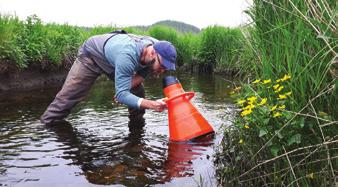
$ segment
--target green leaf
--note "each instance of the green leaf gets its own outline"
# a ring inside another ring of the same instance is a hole
[[[283,112],[283,116],[287,119],[285,120],[289,120],[294,116],[292,114],[287,112]]]
[[[307,126],[310,130],[311,129],[313,128],[313,123],[308,123]]]
[[[272,154],[274,157],[278,156],[278,153],[280,150],[279,146],[274,145],[274,146],[271,147],[270,150]]]
[[[294,135],[290,138],[288,140],[288,144],[289,146],[295,143],[299,144],[301,141],[301,134],[296,134]]]
[[[268,119],[263,119],[263,124],[266,125],[269,123],[270,119],[271,118],[266,118]]]
[[[281,139],[284,137],[280,132],[277,131],[279,130],[275,131],[275,133],[276,133],[278,138]]]
[[[273,145],[273,143],[274,142],[270,141],[267,143],[267,147],[269,147]]]
[[[242,159],[241,156],[236,156],[235,159],[235,161],[240,161]]]
[[[261,128],[259,132],[259,137],[261,137],[267,134],[268,132],[265,128]]]
[[[305,119],[303,118],[304,117],[300,118],[299,126],[302,128],[303,128],[305,124],[304,123]]]

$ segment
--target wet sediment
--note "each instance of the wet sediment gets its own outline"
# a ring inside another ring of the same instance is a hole
[[[48,88],[57,87],[63,84],[64,81],[67,75],[68,70],[66,69],[61,69],[54,71],[44,71],[28,69],[27,70],[15,71],[16,72],[6,73],[1,73],[0,76],[0,93],[2,92],[19,91],[28,91],[32,90]]]

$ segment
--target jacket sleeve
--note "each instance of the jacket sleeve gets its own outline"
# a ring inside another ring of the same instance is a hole
[[[128,106],[129,107],[136,108],[140,108],[139,103],[141,102],[138,102],[141,98],[134,95],[130,92],[131,88],[132,79],[135,72],[136,65],[133,62],[133,60],[131,56],[127,54],[121,54],[116,58],[115,67],[115,89],[116,93],[115,96],[117,99],[117,101]]]

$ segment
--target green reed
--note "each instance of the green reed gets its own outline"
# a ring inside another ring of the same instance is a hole
[[[322,0],[314,1],[288,0],[283,1],[273,0],[254,0],[252,8],[248,11],[254,23],[246,42],[253,46],[251,54],[256,55],[250,65],[254,71],[254,79],[248,79],[248,83],[234,89],[233,95],[237,102],[240,112],[234,120],[235,126],[227,130],[220,153],[219,159],[222,182],[233,185],[254,186],[260,185],[269,186],[332,186],[336,185],[337,159],[338,155],[336,145],[338,141],[337,114],[337,71],[336,58],[337,42],[335,20],[335,1],[331,0],[327,1]]]
[[[11,16],[7,15],[0,15],[0,59],[2,62],[6,62],[13,65],[17,64],[17,66],[22,67],[27,67],[27,63],[25,61],[26,56],[23,52],[21,48],[17,45],[17,41],[18,41],[20,37],[17,33],[23,28],[23,23],[16,17]]]
[[[37,67],[44,69],[53,66],[61,66],[62,62],[69,61],[69,58],[73,57],[81,43],[84,39],[85,35],[83,30],[73,26],[53,24],[43,24],[41,20],[35,15],[30,16],[24,21],[20,21],[17,17],[5,15],[0,15],[0,60],[4,64],[14,64],[21,69],[37,64]]]
[[[210,64],[216,69],[236,69],[238,70],[243,67],[243,62],[240,61],[240,57],[243,52],[243,43],[244,38],[240,29],[235,29],[227,28],[219,26],[211,26],[201,31],[201,40],[199,55],[199,61],[202,63]]]
[[[246,57],[242,58],[246,53],[242,50],[244,39],[239,29],[233,29],[217,26],[208,27],[198,34],[186,33],[181,33],[172,28],[162,25],[153,26],[146,30],[140,30],[135,27],[118,28],[114,26],[98,26],[90,28],[72,26],[65,24],[43,23],[41,19],[34,15],[27,17],[25,21],[20,21],[17,17],[8,15],[0,15],[0,59],[3,64],[12,64],[20,69],[27,68],[35,64],[42,69],[47,69],[54,66],[60,67],[66,61],[71,61],[75,56],[77,49],[83,41],[91,36],[110,32],[119,29],[123,29],[130,33],[149,35],[161,40],[167,40],[171,42],[176,46],[178,55],[177,62],[179,66],[190,63],[211,65],[219,69],[234,69],[238,70],[248,66],[241,65],[241,62],[245,61]]]

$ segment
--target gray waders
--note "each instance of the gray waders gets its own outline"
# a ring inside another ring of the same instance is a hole
[[[105,72],[95,63],[95,61],[82,53],[80,48],[78,56],[76,59],[69,72],[62,88],[58,93],[52,103],[48,107],[40,119],[42,123],[47,124],[56,122],[63,121],[66,116],[68,116],[74,106],[85,98],[96,79]],[[132,108],[128,108],[130,121],[128,122],[129,127],[143,127],[145,123],[143,116],[146,110],[141,110]],[[142,84],[134,88],[130,92],[137,96],[144,98],[145,96],[145,92]],[[107,76],[112,80],[112,76]]]

